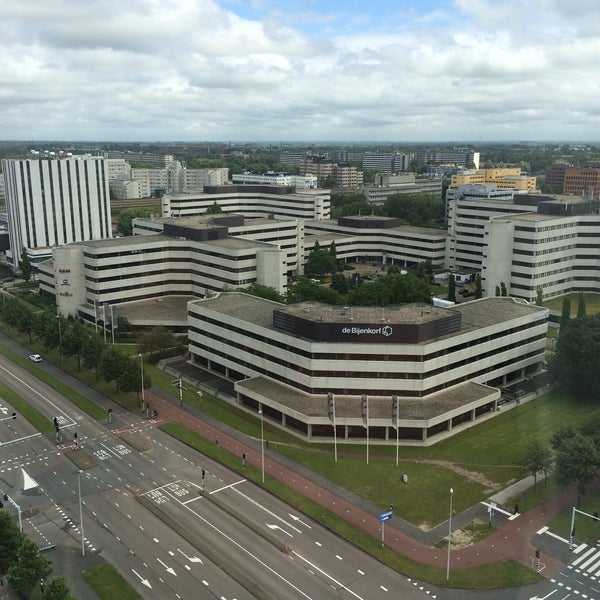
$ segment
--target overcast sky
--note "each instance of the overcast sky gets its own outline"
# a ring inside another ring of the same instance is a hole
[[[0,3],[0,138],[28,140],[199,141],[209,140],[324,141],[389,141],[600,140],[600,0],[125,0],[8,0]]]

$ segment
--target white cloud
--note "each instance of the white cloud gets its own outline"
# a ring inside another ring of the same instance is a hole
[[[0,8],[0,126],[5,138],[122,139],[295,139],[384,140],[597,138],[600,121],[597,109],[600,77],[597,65],[600,43],[593,25],[600,22],[600,5],[591,0],[573,0],[566,6],[556,0],[457,0],[440,8],[391,12],[383,19],[367,18],[365,6],[352,14],[344,2],[339,11],[319,10],[315,2],[289,18],[265,5],[256,7],[267,15],[262,21],[241,16],[232,0],[228,10],[209,0],[146,0],[80,2],[76,0],[55,0],[52,4],[23,0]],[[303,25],[320,23],[314,35]]]

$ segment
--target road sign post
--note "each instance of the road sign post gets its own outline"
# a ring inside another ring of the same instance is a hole
[[[381,532],[382,536],[381,541],[381,546],[383,549],[385,542],[384,543],[385,528],[385,521],[391,519],[393,515],[393,512],[394,511],[390,510],[381,514],[379,517],[379,521],[381,524]]]

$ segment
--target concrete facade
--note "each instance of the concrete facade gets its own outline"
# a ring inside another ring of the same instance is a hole
[[[7,256],[13,262],[13,266],[18,269],[21,261],[21,249],[25,248],[31,261],[36,263],[51,256],[53,247],[79,241],[103,239],[112,237],[108,173],[104,158],[86,155],[60,158],[43,158],[20,160],[3,160],[2,165],[5,181],[7,214],[9,222],[10,246]]]
[[[348,441],[364,438],[365,414],[360,402],[368,396],[368,415],[371,437],[383,442],[395,438],[394,425],[399,426],[401,439],[422,443],[461,424],[495,412],[500,394],[495,387],[530,375],[540,370],[544,357],[548,310],[508,298],[481,299],[448,309],[426,305],[412,305],[388,309],[361,307],[333,307],[314,302],[285,305],[239,294],[220,294],[217,298],[188,302],[189,348],[192,361],[235,382],[239,403],[252,410],[262,409],[272,420],[308,439],[333,438],[333,428],[327,394],[334,394],[338,437]],[[393,404],[397,402],[397,424],[393,417]]]

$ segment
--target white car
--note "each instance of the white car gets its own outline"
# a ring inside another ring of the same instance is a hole
[[[39,354],[33,354],[28,356],[29,360],[30,360],[37,363],[42,362],[43,359],[42,358]]]

